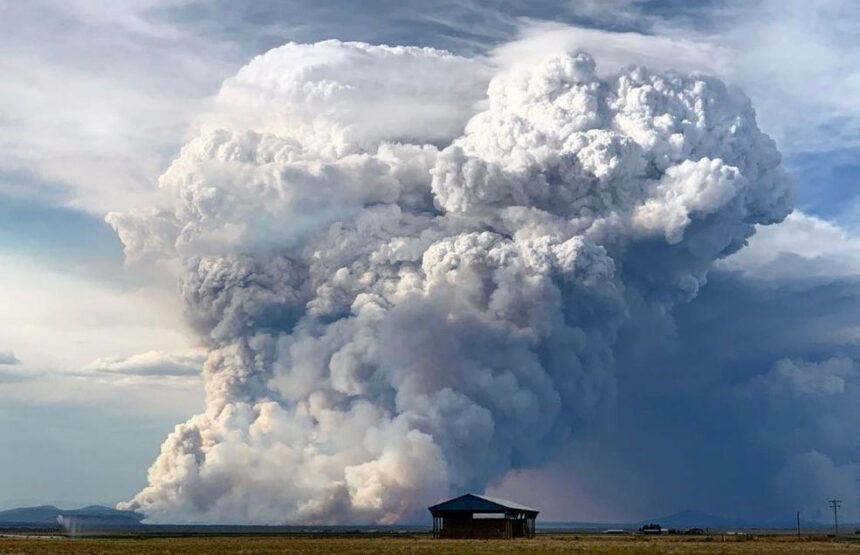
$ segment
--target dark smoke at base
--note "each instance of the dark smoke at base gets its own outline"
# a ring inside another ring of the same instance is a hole
[[[160,180],[161,204],[138,212],[110,215],[132,261],[175,267],[189,317],[210,349],[204,369],[208,410],[176,428],[149,472],[149,486],[122,507],[145,512],[151,519],[192,522],[393,522],[413,519],[431,502],[451,492],[483,488],[512,469],[538,465],[612,406],[616,394],[615,349],[620,328],[641,314],[667,315],[676,303],[694,298],[714,261],[740,249],[756,225],[780,221],[790,210],[790,189],[773,142],[758,130],[748,99],[713,78],[632,68],[601,80],[588,54],[552,55],[536,66],[505,69],[489,81],[488,101],[482,99],[490,67],[436,50],[329,41],[312,45],[287,45],[257,58],[226,83],[196,135]]]
[[[799,509],[804,522],[833,522],[825,499],[843,498],[842,522],[860,522],[860,443],[855,432],[860,421],[860,348],[855,337],[860,306],[860,283],[856,276],[796,279],[797,265],[807,266],[806,276],[827,262],[821,258],[792,258],[789,277],[744,275],[738,271],[714,270],[693,302],[676,305],[672,319],[631,318],[621,329],[616,347],[617,403],[609,418],[580,432],[544,467],[511,473],[491,491],[529,503],[540,503],[548,520],[635,521],[689,509],[759,522],[790,523]]]

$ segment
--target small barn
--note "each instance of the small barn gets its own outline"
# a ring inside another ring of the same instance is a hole
[[[535,522],[539,511],[511,501],[474,494],[466,494],[429,507],[433,520],[433,534],[435,538],[479,538],[483,539],[500,538],[532,538],[535,534]]]

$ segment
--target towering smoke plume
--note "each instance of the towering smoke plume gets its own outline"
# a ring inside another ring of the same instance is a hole
[[[748,98],[712,78],[632,68],[605,79],[597,76],[594,61],[585,53],[551,56],[535,67],[508,69],[490,80],[484,63],[433,50],[330,41],[313,45],[287,45],[257,58],[224,84],[211,113],[160,180],[161,203],[149,210],[108,216],[125,243],[128,259],[177,261],[188,315],[210,348],[205,367],[207,410],[175,428],[149,472],[149,485],[123,507],[142,511],[154,519],[245,522],[391,522],[410,519],[447,493],[480,489],[512,468],[539,464],[572,433],[610,406],[614,390],[613,347],[620,324],[644,310],[658,314],[695,295],[713,261],[741,248],[758,223],[778,222],[790,209],[789,189],[774,143],[758,130]]]

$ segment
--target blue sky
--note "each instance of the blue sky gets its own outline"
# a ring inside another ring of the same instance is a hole
[[[0,365],[0,440],[13,448],[0,450],[0,505],[32,501],[117,502],[138,491],[166,433],[202,407],[202,380],[183,369],[200,362],[199,346],[183,317],[172,279],[160,273],[125,269],[121,244],[104,216],[149,202],[159,176],[175,156],[211,95],[253,56],[284,43],[335,39],[440,47],[469,56],[516,57],[550,40],[589,50],[607,67],[638,63],[710,72],[746,90],[757,110],[760,126],[775,139],[796,182],[796,216],[752,242],[751,254],[723,264],[697,299],[679,308],[674,329],[626,329],[628,347],[618,354],[621,409],[609,428],[581,438],[552,465],[510,476],[496,491],[525,498],[537,491],[551,492],[571,468],[579,471],[568,495],[544,499],[551,519],[635,519],[686,508],[776,519],[784,506],[814,506],[815,496],[843,495],[848,513],[860,521],[860,449],[855,432],[860,416],[852,406],[860,389],[858,308],[860,271],[860,124],[860,7],[848,0],[743,2],[734,0],[697,2],[631,0],[548,2],[448,0],[437,2],[355,2],[158,0],[101,2],[93,0],[6,2],[0,9],[0,68],[7,77],[0,84],[0,349],[19,362]],[[843,388],[825,402],[811,385],[824,377],[842,380]],[[634,483],[625,478],[632,457],[655,478],[650,484]],[[780,488],[784,480],[808,474],[810,486],[795,497]],[[690,439],[643,444],[640,435],[650,428]],[[701,483],[695,492],[677,485],[688,480]]]

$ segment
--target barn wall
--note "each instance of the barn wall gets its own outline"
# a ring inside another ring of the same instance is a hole
[[[440,535],[441,538],[482,539],[497,539],[511,537],[511,532],[510,521],[501,518],[495,519],[462,519],[444,518]]]

